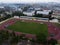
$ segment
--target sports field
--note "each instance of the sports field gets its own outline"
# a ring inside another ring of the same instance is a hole
[[[43,33],[47,35],[48,31],[47,25],[45,24],[38,23],[32,22],[27,22],[17,21],[16,23],[7,27],[9,29],[14,31],[26,33],[33,34]]]

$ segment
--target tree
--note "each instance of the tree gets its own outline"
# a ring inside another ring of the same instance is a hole
[[[5,30],[5,33],[4,31],[3,36],[4,40],[8,40],[9,38],[9,32]]]
[[[27,16],[22,13],[18,11],[15,12],[11,15],[16,16],[20,16],[18,17],[23,16]]]
[[[18,43],[19,39],[20,39],[19,36],[15,36],[13,37],[12,38],[11,43]]]
[[[36,10],[34,14],[36,15],[37,11]]]
[[[57,40],[52,38],[49,40],[49,44],[54,45],[58,44],[57,43]]]
[[[13,44],[17,44],[19,39],[19,36],[15,35],[15,32],[13,30],[11,34],[10,32],[11,40],[10,41],[11,45]]]
[[[12,31],[11,36],[14,37],[16,36],[14,31]]]
[[[5,30],[0,30],[0,43],[1,45],[4,41],[9,39],[9,32]]]
[[[2,37],[3,35],[2,36],[3,30],[0,30],[0,45],[2,45],[3,41],[4,41]]]
[[[20,37],[23,41],[24,40],[26,39],[25,34],[21,34]]]
[[[33,15],[33,17],[43,17],[43,14],[35,14],[37,15]]]
[[[53,11],[49,12],[49,20],[53,19],[51,17],[51,16],[53,13]]]
[[[0,10],[0,14],[4,13],[6,11],[4,10]]]
[[[37,42],[40,43],[45,44],[45,43],[47,39],[47,35],[44,34],[44,33],[40,33],[36,35],[37,39]]]
[[[27,6],[23,8],[23,11],[27,11],[27,9],[31,6]]]
[[[52,11],[48,13],[50,14],[48,15],[50,15],[54,12]]]

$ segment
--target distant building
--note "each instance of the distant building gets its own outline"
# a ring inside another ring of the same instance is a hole
[[[52,17],[54,17],[60,19],[60,12],[53,12]]]
[[[26,11],[28,12],[24,12],[22,13],[28,16],[32,16],[35,15],[35,13],[34,15],[35,11],[28,11],[30,12]]]
[[[2,18],[6,16],[7,15],[1,14],[0,13],[0,18]]]
[[[4,6],[0,6],[0,8],[2,8],[3,10]]]
[[[48,14],[52,11],[50,10],[38,10],[37,9],[36,14],[42,14],[44,18],[45,17],[49,17],[50,15]]]
[[[0,6],[0,11],[4,11],[5,10],[4,6]]]
[[[36,14],[38,14],[49,15],[49,12],[45,11],[37,11]]]
[[[41,10],[41,8],[35,8],[35,10]]]
[[[16,10],[21,12],[24,11],[20,8],[19,8]]]
[[[50,22],[58,23],[59,22],[58,19],[52,19],[54,20],[50,20]]]
[[[36,14],[34,13],[38,14],[42,14],[44,16],[42,17],[49,16],[49,12],[50,14],[51,10],[44,10],[40,8],[35,8],[32,7],[28,8],[28,10],[22,13],[28,16],[32,16]]]
[[[8,14],[12,14],[12,12],[5,11],[7,12],[4,13]]]
[[[28,8],[28,10],[32,11],[36,9],[33,8],[32,7]]]

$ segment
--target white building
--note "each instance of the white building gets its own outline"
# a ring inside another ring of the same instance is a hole
[[[0,17],[5,17],[7,15],[1,14],[0,13]]]
[[[54,20],[50,20],[50,22],[57,23],[59,22],[58,19],[52,19]]]
[[[0,8],[2,8],[3,10],[4,6],[0,6]]]
[[[52,17],[59,18],[60,18],[60,15],[52,15]]]
[[[35,10],[41,10],[41,8],[35,8]]]
[[[51,10],[42,10],[46,12],[51,12]]]
[[[49,15],[49,12],[51,12],[51,10],[41,10],[43,11],[39,10],[42,8],[35,8],[35,10],[33,9],[34,8],[29,8],[33,10],[28,10],[25,12],[22,13],[28,16],[32,16],[35,15],[35,12],[36,10],[37,11],[36,14],[42,14],[45,16]]]
[[[54,13],[53,11],[52,17],[59,18],[60,20],[60,12],[56,11]]]
[[[49,12],[51,12],[51,10],[44,10],[42,11],[37,11],[37,14],[49,15]]]
[[[20,8],[16,9],[21,12],[24,11]]]
[[[7,11],[4,13],[8,14],[12,14],[12,12],[7,12]]]
[[[37,11],[36,15],[37,14],[49,15],[48,14],[50,13],[47,11]]]
[[[24,12],[22,13],[28,16],[33,16],[35,12],[36,11],[33,11],[29,12]]]
[[[13,17],[19,19],[19,16],[15,16]]]

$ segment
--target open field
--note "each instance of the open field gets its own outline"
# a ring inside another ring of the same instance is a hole
[[[34,34],[43,33],[47,35],[48,31],[47,25],[45,24],[38,23],[32,22],[27,22],[17,21],[16,23],[7,27],[8,29],[13,30],[19,32],[27,33],[32,34]]]

